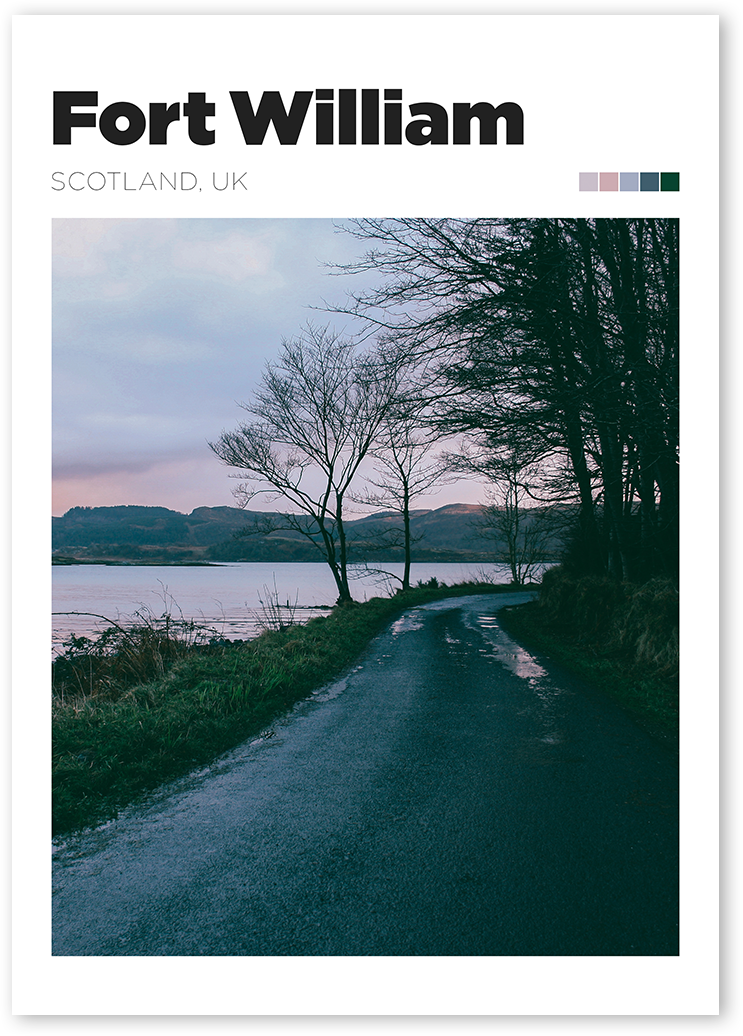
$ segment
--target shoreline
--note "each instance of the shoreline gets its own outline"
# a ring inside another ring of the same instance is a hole
[[[225,562],[219,562],[188,560],[177,561],[171,560],[150,560],[84,559],[72,558],[64,556],[52,556],[52,567],[95,566],[118,567],[224,567]]]

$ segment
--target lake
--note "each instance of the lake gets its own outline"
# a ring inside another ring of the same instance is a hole
[[[230,563],[209,567],[80,565],[52,567],[53,653],[58,653],[70,635],[93,636],[107,627],[105,621],[84,613],[92,613],[113,621],[130,620],[141,610],[158,618],[168,610],[173,616],[196,620],[227,639],[245,639],[260,633],[265,617],[261,602],[268,604],[274,597],[285,609],[288,602],[296,621],[305,621],[332,606],[338,596],[330,569],[323,563]],[[504,583],[510,580],[509,566],[498,564],[413,564],[411,582],[436,580],[450,584],[485,578]],[[374,596],[389,596],[397,586],[391,580],[358,571],[350,586],[354,599],[361,601]],[[401,577],[404,565],[391,563],[383,567]]]

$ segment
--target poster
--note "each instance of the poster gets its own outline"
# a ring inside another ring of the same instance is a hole
[[[14,21],[13,229],[15,465],[14,612],[31,615],[49,595],[48,536],[53,338],[49,268],[52,221],[202,221],[346,220],[354,217],[679,219],[681,230],[681,436],[686,471],[714,471],[715,431],[717,294],[717,18],[713,16],[336,16],[63,16],[18,16]],[[47,708],[48,662],[22,629],[17,631],[15,684],[33,691],[14,698],[14,966],[17,1014],[488,1014],[593,1015],[709,1014],[716,1011],[716,707],[713,693],[701,701],[691,689],[710,684],[709,655],[698,636],[683,640],[691,618],[682,597],[681,774],[682,943],[678,957],[480,957],[454,958],[334,957],[331,991],[324,958],[250,957],[250,997],[245,996],[245,961],[237,957],[51,956],[48,846],[49,774],[39,763],[38,717]],[[681,580],[715,601],[716,565],[698,566],[694,545],[704,541],[715,554],[714,524],[691,479],[682,484]],[[276,996],[291,973],[291,1003]],[[714,637],[714,609],[700,621]],[[167,349],[167,342],[149,341],[148,350]]]

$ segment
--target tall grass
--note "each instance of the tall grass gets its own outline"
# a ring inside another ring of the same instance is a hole
[[[200,624],[193,620],[174,616],[170,610],[158,618],[148,609],[140,609],[131,619],[119,622],[91,613],[86,613],[104,623],[103,631],[95,638],[72,634],[61,653],[52,664],[52,697],[61,701],[87,699],[115,701],[130,687],[157,677],[162,677],[175,660],[195,650],[219,643],[222,639],[218,630]]]

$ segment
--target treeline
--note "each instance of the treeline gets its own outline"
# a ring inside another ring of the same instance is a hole
[[[348,308],[376,328],[394,353],[415,358],[430,387],[442,393],[435,410],[439,428],[466,433],[475,445],[471,463],[514,485],[522,475],[525,491],[575,501],[577,512],[573,564],[588,571],[641,580],[657,574],[677,576],[679,480],[678,451],[678,319],[679,231],[677,219],[540,219],[422,220],[357,220],[352,231],[376,246],[354,270],[374,269],[386,276],[382,288],[357,294]]]
[[[396,510],[402,519],[392,541],[410,561],[412,502],[450,478],[475,475],[488,481],[487,514],[515,582],[523,582],[547,543],[566,540],[566,562],[574,571],[636,581],[678,575],[678,224],[677,220],[589,219],[354,220],[344,228],[371,245],[363,259],[336,272],[378,274],[380,286],[352,294],[340,311],[362,320],[356,343],[315,325],[283,344],[278,362],[267,364],[262,380],[243,407],[249,418],[210,444],[215,453],[244,480],[236,492],[242,504],[262,493],[278,494],[289,506],[280,523],[318,544],[335,577],[340,600],[349,600],[347,514],[350,501]]]
[[[153,506],[123,505],[122,506],[74,507],[61,516],[52,518],[52,550],[61,550],[78,547],[119,545],[144,546],[207,546],[223,542],[235,532],[246,528],[246,514],[237,507],[197,508],[188,515],[163,507]]]

